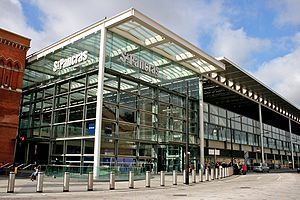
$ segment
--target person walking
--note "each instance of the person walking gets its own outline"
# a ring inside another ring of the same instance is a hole
[[[31,180],[32,181],[36,180],[36,176],[37,176],[39,169],[38,171],[38,167],[34,167],[34,170],[30,176]]]

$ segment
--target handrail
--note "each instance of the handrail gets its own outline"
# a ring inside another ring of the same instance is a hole
[[[1,169],[5,167],[11,163],[7,163],[3,165],[0,167],[0,169]]]
[[[6,168],[10,168],[14,166],[14,164],[11,164],[11,165]]]
[[[28,164],[28,165],[22,168],[22,170],[24,170],[30,167],[31,166],[36,165],[34,164]]]
[[[26,164],[24,163],[17,166],[17,168],[19,168],[23,166],[24,165]]]

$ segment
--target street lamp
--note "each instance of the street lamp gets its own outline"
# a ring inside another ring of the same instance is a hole
[[[232,119],[237,118],[241,118],[240,114],[239,116],[230,117],[229,119],[230,121],[230,127],[231,141],[231,163],[233,167],[233,134],[232,123]]]

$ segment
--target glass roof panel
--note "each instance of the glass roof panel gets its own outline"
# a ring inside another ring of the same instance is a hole
[[[162,40],[163,38],[163,37],[150,30],[136,22],[132,20],[130,20],[116,27],[119,29],[123,31],[129,32],[132,35],[142,41],[146,43],[146,39],[148,43],[154,43],[149,41],[153,40]]]
[[[83,70],[91,69],[95,68],[97,61],[98,63],[100,40],[100,32],[98,31],[82,38],[64,47],[46,55],[46,56],[28,63],[25,70],[23,87],[26,87],[36,83],[43,82],[52,79],[57,78],[62,75],[65,75],[71,73],[79,73]],[[74,61],[73,57],[76,57],[76,62]],[[82,58],[87,55],[86,59]],[[56,65],[55,63],[61,63]]]

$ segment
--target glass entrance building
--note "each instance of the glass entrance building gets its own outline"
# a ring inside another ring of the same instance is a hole
[[[99,166],[150,166],[154,173],[163,170],[170,171],[174,169],[182,170],[187,159],[190,166],[199,167],[219,161],[228,163],[238,159],[251,163],[256,162],[269,162],[274,164],[299,164],[300,138],[296,131],[299,126],[299,110],[288,102],[270,90],[225,58],[217,59],[210,56],[133,8],[111,18],[102,20],[59,41],[33,54],[28,57],[23,84],[22,108],[20,116],[19,136],[25,136],[27,141],[18,148],[22,155],[17,159],[32,163],[69,165],[80,166],[93,166],[95,176],[99,173]],[[254,89],[238,81],[238,76],[232,75],[232,71],[238,72],[258,85],[258,89]],[[255,91],[262,91],[260,87],[265,87],[264,94]],[[210,150],[218,150],[218,154],[212,154]]]

